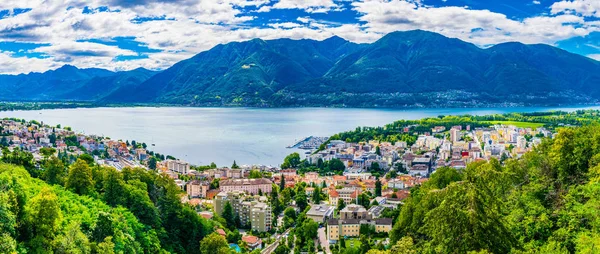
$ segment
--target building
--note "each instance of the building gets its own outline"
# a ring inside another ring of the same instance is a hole
[[[272,186],[273,182],[265,178],[260,178],[258,179],[236,179],[224,180],[220,182],[220,190],[223,192],[232,192],[239,191],[248,193],[253,194],[259,194],[259,191],[266,194],[272,192]]]
[[[367,220],[363,220],[351,219],[347,220],[339,219],[329,219],[327,226],[327,236],[330,243],[334,243],[342,237],[359,237],[360,233],[360,226],[366,224],[372,225],[375,229],[375,233],[387,233],[391,232],[393,220],[390,218],[379,218],[381,219]]]
[[[167,160],[166,162],[168,170],[182,174],[186,174],[189,172],[190,168],[190,164],[186,162],[178,160]]]
[[[388,188],[391,189],[404,189],[405,187],[405,186],[404,182],[398,179],[393,179],[389,181],[388,182]]]
[[[272,211],[270,206],[266,197],[257,197],[249,196],[242,192],[222,192],[217,195],[214,200],[214,210],[218,215],[222,216],[226,204],[230,203],[235,214],[240,218],[240,222],[244,225],[250,225],[252,229],[261,232],[271,231],[272,225]]]
[[[357,198],[360,193],[359,189],[358,188],[354,188],[347,187],[340,189],[336,190],[339,196],[338,199],[343,199],[346,205],[347,204],[352,204]]]
[[[380,205],[376,205],[369,208],[368,212],[372,217],[373,218],[379,218],[384,210],[385,208],[384,206]]]
[[[460,129],[454,127],[450,129],[450,139],[454,144],[454,142],[458,142],[460,139]]]
[[[266,197],[261,197],[259,202],[253,202],[251,210],[251,229],[260,232],[266,232],[271,230],[272,226],[272,211],[270,206]]]
[[[339,210],[339,215],[340,219],[344,220],[355,219],[361,220],[362,219],[371,219],[372,216],[369,213],[363,206],[354,204],[350,204],[345,207],[345,208],[340,211]]]
[[[262,247],[262,243],[261,239],[255,236],[250,235],[246,235],[242,237],[242,241],[245,242],[248,247],[249,250],[251,251],[257,249],[261,249]]]
[[[196,180],[192,180],[186,184],[186,191],[189,197],[191,198],[195,197],[206,198],[207,196],[207,191],[209,190],[210,184],[209,182],[205,181]]]
[[[312,205],[310,210],[307,212],[306,216],[311,219],[312,219],[316,222],[323,223],[333,216],[334,206],[322,205]]]

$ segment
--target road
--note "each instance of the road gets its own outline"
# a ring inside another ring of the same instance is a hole
[[[274,237],[276,238],[275,242],[268,246],[264,248],[261,252],[261,254],[269,254],[273,252],[277,247],[281,240],[285,239],[285,235],[289,233],[291,229],[291,228],[287,230],[282,234],[281,235],[275,234]],[[282,236],[278,238],[277,238],[278,236]]]
[[[322,248],[325,253],[330,254],[331,252],[329,248],[329,243],[327,239],[326,228],[327,227],[321,227],[323,228],[319,228],[318,233],[319,241]]]

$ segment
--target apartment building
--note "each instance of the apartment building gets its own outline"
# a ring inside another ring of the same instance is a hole
[[[239,191],[249,193],[254,195],[259,194],[259,191],[265,194],[272,192],[272,186],[273,182],[271,180],[264,178],[260,178],[258,179],[236,179],[224,180],[220,182],[220,190],[223,192],[232,192]]]
[[[351,219],[347,220],[339,219],[332,219],[328,220],[327,231],[327,236],[330,243],[334,243],[342,237],[359,237],[360,233],[360,229],[361,225],[367,224],[372,225],[375,229],[375,233],[381,233],[383,232],[388,233],[392,230],[392,226],[393,220],[390,218],[379,218],[381,219],[365,220]]]
[[[215,196],[214,203],[214,209],[217,214],[222,215],[225,206],[229,201],[235,213],[239,216],[240,220],[243,225],[250,225],[252,229],[261,232],[271,231],[272,225],[272,211],[270,206],[266,197],[260,196],[251,196],[247,195],[243,192],[236,191],[234,192],[221,192]]]
[[[182,174],[186,174],[189,172],[190,168],[190,164],[186,162],[178,160],[168,160],[166,161],[167,169],[170,171],[176,172]]]

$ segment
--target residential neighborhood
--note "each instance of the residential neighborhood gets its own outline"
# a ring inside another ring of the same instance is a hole
[[[403,201],[410,196],[411,189],[426,182],[439,168],[446,167],[463,170],[469,163],[494,159],[501,161],[511,158],[518,158],[541,142],[543,137],[552,137],[553,133],[543,128],[522,128],[511,125],[492,125],[488,127],[454,126],[448,129],[443,126],[436,126],[422,133],[405,130],[415,137],[414,141],[381,142],[376,140],[355,143],[346,141],[309,138],[312,151],[302,158],[297,154],[286,159],[285,168],[233,164],[231,167],[197,166],[170,156],[159,155],[149,150],[147,144],[112,139],[105,137],[76,133],[68,127],[56,126],[52,127],[36,122],[28,122],[14,119],[0,121],[1,143],[10,151],[17,149],[30,152],[38,162],[43,159],[48,147],[56,155],[67,160],[89,153],[97,164],[113,167],[118,170],[137,167],[155,171],[172,179],[181,190],[181,202],[193,206],[201,217],[222,222],[224,227],[216,230],[223,235],[238,234],[242,237],[230,244],[249,250],[260,250],[264,253],[271,253],[280,245],[293,240],[288,240],[290,230],[294,227],[308,227],[315,232],[315,241],[308,241],[308,250],[328,253],[339,244],[359,244],[365,234],[371,236],[370,242],[374,245],[389,243],[389,233]],[[331,169],[336,165],[341,171],[330,170],[323,173],[324,164]],[[299,217],[306,218],[309,222],[298,221]]]

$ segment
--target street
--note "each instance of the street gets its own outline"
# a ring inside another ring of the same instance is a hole
[[[318,236],[320,244],[323,249],[324,252],[328,254],[332,253],[331,252],[329,248],[329,243],[327,239],[326,231],[326,227],[321,227],[323,228],[319,228],[318,232]]]

